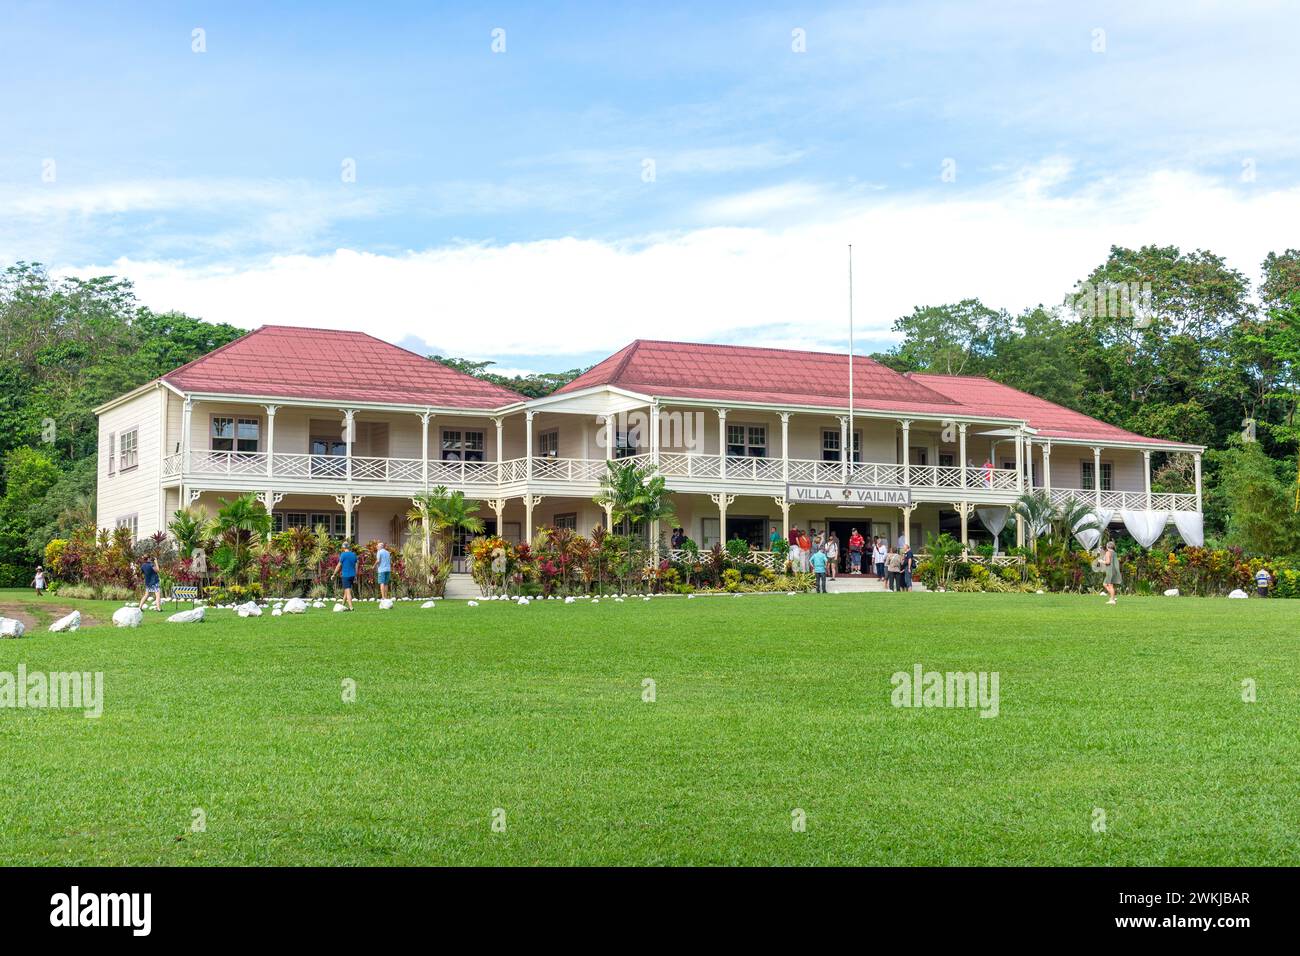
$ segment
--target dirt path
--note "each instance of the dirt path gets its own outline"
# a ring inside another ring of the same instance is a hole
[[[0,602],[0,616],[19,619],[28,631],[46,627],[51,623],[71,613],[75,609],[65,606],[32,602],[28,603]],[[81,628],[97,626],[99,622],[83,611],[81,621]],[[38,614],[43,620],[38,621]]]

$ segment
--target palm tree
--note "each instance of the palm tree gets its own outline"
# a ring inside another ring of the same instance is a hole
[[[190,557],[196,549],[203,546],[208,538],[209,524],[204,515],[192,509],[177,510],[167,528],[177,543],[179,551],[183,557]]]
[[[1072,497],[1060,506],[1053,505],[1043,490],[1022,494],[1014,506],[1015,512],[1024,518],[1030,532],[1034,553],[1038,552],[1038,539],[1045,535],[1054,547],[1067,546],[1072,536],[1080,531],[1093,530],[1102,531],[1092,505]]]
[[[1041,491],[1023,493],[1015,503],[1013,511],[1024,519],[1029,531],[1033,549],[1036,553],[1039,537],[1051,530],[1057,514],[1046,493]]]
[[[424,541],[424,556],[430,557],[430,538],[437,535],[438,545],[433,557],[431,574],[444,581],[449,572],[453,539],[457,533],[481,534],[484,529],[484,521],[475,514],[480,508],[480,501],[466,498],[463,491],[450,492],[445,486],[439,485],[432,492],[413,498],[415,506],[407,513],[408,520],[421,525]]]
[[[1094,509],[1094,505],[1071,497],[1059,507],[1057,514],[1058,524],[1054,529],[1054,536],[1062,543],[1068,544],[1072,536],[1085,531],[1096,531],[1100,535],[1104,530]]]
[[[270,533],[272,521],[263,504],[253,493],[247,493],[232,500],[220,499],[218,513],[213,526],[217,535],[223,542],[222,549],[228,553],[213,557],[221,567],[237,579],[244,568],[247,545],[253,540],[264,538]]]
[[[665,477],[656,474],[653,465],[642,467],[631,461],[622,463],[609,461],[606,474],[601,478],[601,490],[592,500],[603,508],[608,508],[616,524],[627,520],[633,530],[648,522],[652,525],[675,519],[675,510],[672,499],[667,490]],[[628,542],[628,561],[631,562],[631,540]],[[657,553],[658,542],[654,545]]]

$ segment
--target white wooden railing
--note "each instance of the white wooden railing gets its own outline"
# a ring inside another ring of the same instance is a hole
[[[1119,491],[1107,490],[1100,493],[1100,504],[1102,508],[1114,512],[1122,510],[1146,510],[1170,512],[1193,512],[1197,510],[1196,495],[1189,493],[1174,493],[1152,492],[1149,505],[1145,491]],[[1052,504],[1063,505],[1071,499],[1086,505],[1096,505],[1097,491],[1086,489],[1057,488],[1053,487],[1049,497]]]

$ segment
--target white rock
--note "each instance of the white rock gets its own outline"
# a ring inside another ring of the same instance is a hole
[[[616,598],[615,599],[615,603],[624,603],[624,599],[620,597]]]
[[[516,602],[518,606],[525,606],[529,605],[530,601],[527,597],[521,596]]]
[[[392,598],[378,601],[378,606],[380,610],[388,610],[394,607],[395,602]]]
[[[304,613],[308,609],[308,605],[307,601],[301,598],[292,598],[286,602],[284,609],[285,613],[296,614]]]
[[[333,612],[346,612],[348,609],[344,604],[340,603],[336,603],[333,607]]]
[[[22,621],[15,619],[0,617],[0,638],[21,638],[25,632],[25,627]]]
[[[1243,599],[1248,598],[1248,594],[1244,591],[1240,589],[1235,589],[1227,596],[1232,599]]]
[[[323,609],[325,606],[324,601],[318,600],[312,603],[312,607],[318,609]]]
[[[470,600],[466,602],[468,607],[477,607],[479,603],[474,600]]]
[[[138,607],[124,607],[114,612],[112,619],[114,625],[118,627],[128,627],[133,628],[139,626],[143,619],[143,614]]]
[[[1043,589],[1039,589],[1034,592],[1037,594],[1043,594],[1045,593]]]
[[[261,608],[252,600],[242,605],[239,605],[236,609],[239,617],[244,618],[261,616],[263,612]]]
[[[1180,595],[1180,592],[1178,588],[1172,588],[1164,591],[1163,595],[1167,597],[1175,597]]]
[[[421,609],[428,609],[435,608],[436,606],[435,602],[431,600],[427,600],[421,604]]]
[[[274,617],[282,616],[284,612],[281,607],[275,607],[270,614]]]
[[[197,607],[190,610],[174,613],[166,619],[170,623],[195,623],[204,621],[205,617],[205,609],[202,607]]]
[[[575,598],[572,596],[567,596],[563,599],[565,604],[571,604],[575,603]]]
[[[81,622],[81,615],[79,611],[74,610],[73,612],[55,622],[49,626],[49,631],[57,633],[62,632],[72,632],[79,629]]]
[[[693,593],[689,593],[686,595],[688,599],[692,599],[694,598],[694,594]]]
[[[591,602],[594,606],[594,604],[599,604],[600,602],[599,598],[593,598]]]

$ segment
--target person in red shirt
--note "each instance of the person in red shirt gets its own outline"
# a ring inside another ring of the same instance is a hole
[[[857,529],[853,527],[849,540],[850,571],[854,574],[861,574],[861,566],[862,554],[865,543],[863,536],[859,533]]]

